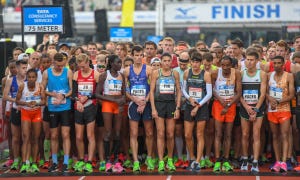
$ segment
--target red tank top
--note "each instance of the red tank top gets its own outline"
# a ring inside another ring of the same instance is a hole
[[[77,97],[80,98],[82,96],[91,96],[95,93],[96,87],[96,82],[94,78],[94,70],[92,70],[92,71],[88,77],[84,77],[83,78],[82,73],[80,69],[78,72],[77,84],[78,82],[78,92]],[[91,104],[97,105],[96,104],[96,99],[88,99],[84,104],[85,107]],[[75,106],[76,108],[76,103]]]
[[[178,67],[178,61],[177,56],[173,54],[172,57],[171,68],[175,68]]]
[[[287,60],[284,65],[283,68],[284,71],[291,73],[291,61],[289,60]],[[274,70],[274,66],[273,61],[270,61],[270,63],[269,72],[273,72]]]

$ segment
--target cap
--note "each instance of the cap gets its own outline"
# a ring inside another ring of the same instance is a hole
[[[158,63],[156,62],[161,63],[161,60],[159,58],[155,57],[151,59],[151,64],[150,62],[151,66],[153,63]]]
[[[32,48],[27,48],[25,52],[27,54],[31,54],[36,51]]]
[[[64,46],[65,46],[70,49],[69,45],[65,43],[63,43],[59,45],[59,49],[63,47]]]
[[[29,60],[29,55],[25,53],[23,53],[19,55],[17,61],[20,61],[25,59],[23,58],[28,58]]]

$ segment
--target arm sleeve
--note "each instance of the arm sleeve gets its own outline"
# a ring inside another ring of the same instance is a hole
[[[182,93],[187,100],[190,98],[190,97],[186,91],[187,82],[185,79],[183,82],[182,89]]]
[[[73,85],[72,90],[72,99],[75,99],[77,97],[78,91],[78,84],[76,80],[72,80],[72,87]]]
[[[209,101],[212,96],[212,84],[206,84],[206,89],[207,93],[205,97],[201,100],[199,104],[201,105],[199,106],[201,106],[207,102],[208,101]]]

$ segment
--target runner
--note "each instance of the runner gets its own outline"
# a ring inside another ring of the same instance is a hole
[[[133,172],[140,171],[140,164],[138,160],[138,143],[137,139],[138,137],[139,121],[142,121],[144,125],[146,138],[147,156],[146,162],[147,166],[147,170],[154,170],[154,165],[152,160],[153,140],[153,122],[151,114],[151,105],[149,101],[149,92],[150,88],[149,81],[152,71],[151,67],[145,64],[142,64],[143,52],[143,48],[140,46],[134,46],[132,49],[132,55],[134,60],[134,64],[124,70],[125,82],[129,85],[126,95],[131,101],[129,104],[128,110],[130,133],[130,145],[132,152],[134,164],[133,165]]]
[[[213,171],[217,172],[221,171],[221,163],[222,159],[220,155],[221,142],[223,135],[223,127],[224,125],[224,145],[222,170],[227,172],[229,171],[233,171],[233,167],[229,163],[228,159],[231,145],[231,137],[233,124],[236,114],[236,103],[238,102],[241,95],[241,77],[240,72],[232,67],[232,57],[224,56],[221,61],[221,68],[218,69],[217,73],[213,74],[213,78],[216,79],[214,91],[213,92],[215,100],[214,101],[212,110],[212,114],[215,120],[215,154],[216,162]]]
[[[209,72],[201,69],[200,67],[202,59],[201,54],[195,52],[191,58],[191,69],[187,70],[184,72],[182,92],[187,100],[186,103],[186,107],[184,115],[184,124],[185,138],[191,161],[189,167],[191,171],[199,172],[201,168],[200,167],[200,161],[203,154],[204,144],[204,131],[206,122],[209,118],[208,102],[212,95],[212,87],[211,76]],[[197,141],[196,139],[197,147],[197,154],[196,159],[194,153],[193,130],[196,123],[196,133]]]
[[[242,133],[242,156],[243,161],[240,169],[243,170],[248,171],[248,157],[249,141],[251,142],[249,138],[249,134],[253,134],[253,153],[254,155],[251,170],[253,172],[259,172],[258,161],[259,156],[260,152],[260,144],[261,146],[260,137],[260,133],[263,120],[265,112],[265,106],[264,102],[265,98],[267,81],[267,74],[263,71],[257,69],[257,64],[259,56],[257,52],[251,51],[246,54],[245,64],[246,68],[242,73],[242,96],[240,100],[241,104],[240,110]],[[251,122],[253,125],[252,129],[253,133],[250,133],[251,129]]]
[[[20,170],[21,173],[39,172],[39,169],[36,163],[39,150],[38,144],[40,136],[42,125],[42,111],[41,106],[45,105],[45,95],[44,88],[37,81],[37,77],[38,75],[35,69],[31,69],[26,72],[27,78],[27,82],[25,82],[19,86],[18,91],[16,98],[16,104],[21,106],[21,119],[22,141],[22,161],[23,163]],[[32,164],[29,160],[30,156],[32,159]]]
[[[96,91],[96,97],[102,100],[102,111],[104,123],[105,132],[104,137],[104,148],[106,164],[106,172],[120,172],[124,171],[124,170],[120,162],[118,162],[118,157],[120,145],[120,133],[122,121],[121,122],[123,109],[125,102],[125,84],[123,75],[119,72],[122,66],[122,62],[120,58],[116,55],[109,55],[108,58],[108,63],[106,72],[102,73],[99,77],[99,79]],[[110,158],[111,153],[110,148],[110,142],[113,138],[113,147],[112,152],[115,159],[114,165],[113,167]],[[112,125],[114,129],[112,135]]]
[[[57,52],[54,56],[53,67],[49,68],[43,72],[43,85],[46,89],[46,94],[48,97],[48,106],[50,121],[51,146],[52,160],[52,164],[47,171],[52,172],[58,171],[58,160],[57,155],[59,148],[59,139],[58,141],[59,133],[59,129],[61,129],[61,133],[63,145],[64,157],[62,169],[62,172],[69,172],[68,164],[71,145],[70,140],[70,130],[71,122],[70,118],[71,102],[70,97],[72,93],[72,74],[71,70],[67,69],[65,66],[66,63],[62,54]],[[61,128],[58,127],[61,126]]]
[[[77,172],[83,172],[81,171],[89,172],[93,172],[92,162],[95,150],[95,132],[96,104],[96,100],[94,97],[96,87],[99,77],[99,73],[89,67],[90,58],[85,54],[79,54],[76,58],[76,62],[78,66],[79,70],[74,73],[73,78],[73,93],[72,95],[76,100],[74,107],[75,107],[75,120],[76,140],[76,144],[78,153],[77,155],[79,160],[75,163],[74,170]],[[88,133],[87,134],[88,144],[88,161],[84,163],[84,132]],[[84,130],[86,126],[86,131]]]
[[[163,158],[165,147],[165,133],[166,133],[168,157],[167,163],[167,167],[169,171],[175,171],[176,169],[173,162],[174,136],[175,123],[175,119],[178,119],[180,116],[180,109],[181,95],[179,79],[179,72],[171,70],[171,66],[172,56],[168,53],[164,53],[161,57],[161,62],[162,68],[154,71],[151,77],[150,94],[150,99],[152,111],[152,116],[155,120],[157,131],[157,142],[159,161],[158,171],[161,172],[165,170],[165,164]],[[166,122],[166,127],[164,126]]]
[[[294,79],[293,75],[288,73],[283,70],[284,64],[285,62],[283,56],[275,56],[273,59],[274,69],[275,71],[268,74],[269,85],[267,89],[267,93],[266,97],[269,102],[268,109],[268,119],[270,123],[270,127],[272,132],[273,142],[273,147],[275,155],[276,161],[274,165],[270,170],[277,172],[281,171],[282,172],[287,172],[287,166],[286,162],[289,142],[288,141],[288,136],[290,129],[290,120],[291,116],[290,105],[290,101],[293,99],[295,91],[294,88]],[[282,147],[282,157],[280,157],[280,151],[279,151],[281,145]],[[282,145],[278,144],[282,141]]]

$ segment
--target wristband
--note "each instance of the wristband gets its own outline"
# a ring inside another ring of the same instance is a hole
[[[176,110],[181,110],[181,108],[180,107],[176,107]]]

